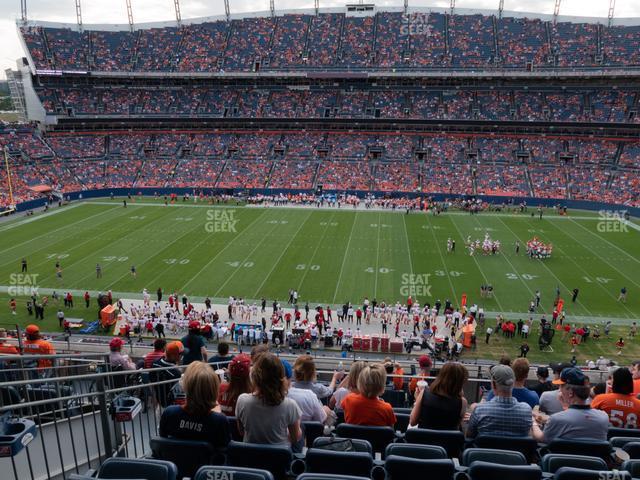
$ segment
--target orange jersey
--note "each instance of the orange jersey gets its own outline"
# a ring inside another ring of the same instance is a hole
[[[636,396],[640,395],[640,378],[636,379],[634,379],[634,396]]]
[[[5,355],[18,355],[18,349],[14,346],[10,344],[6,343],[2,342],[4,343],[0,343],[0,354]]]
[[[52,355],[56,353],[51,343],[47,341],[42,339],[36,340],[26,340],[23,344],[23,354],[42,355]],[[38,368],[46,368],[52,366],[51,360],[43,359],[38,359]]]
[[[393,380],[394,389],[397,390],[402,390],[403,388],[404,382],[404,378],[400,376],[398,377],[394,377]],[[393,373],[396,375],[404,375],[404,372],[402,368],[397,368]]]
[[[612,393],[607,393],[596,396],[591,403],[592,408],[604,411],[609,415],[610,426],[618,428],[638,428],[638,417],[640,414],[640,401],[632,395],[627,395]]]

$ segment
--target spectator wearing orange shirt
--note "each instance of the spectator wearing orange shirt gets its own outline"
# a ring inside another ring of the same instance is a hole
[[[635,396],[639,396],[640,394],[640,360],[639,360],[632,362],[631,370],[633,377],[634,386],[634,390],[633,392]]]
[[[394,426],[396,422],[396,417],[391,405],[378,397],[385,391],[386,375],[385,369],[382,364],[377,363],[364,367],[358,378],[358,393],[351,393],[344,398],[342,402],[342,407],[344,411],[346,423],[358,425],[373,426]]]
[[[26,338],[22,348],[23,350],[23,354],[30,355],[54,355],[55,351],[50,342],[41,338],[39,327],[32,324],[27,326],[25,330]],[[38,359],[37,366],[40,370],[52,367],[52,361],[47,359]]]
[[[634,397],[633,392],[634,388],[633,374],[626,368],[619,368],[613,372],[612,387],[612,393],[606,393],[598,395],[594,398],[591,404],[592,408],[604,411],[609,415],[609,422],[612,427],[638,429],[638,415],[640,415],[640,400]]]
[[[7,335],[5,328],[0,328],[0,355],[19,355],[18,349],[14,346],[10,344],[6,343]]]

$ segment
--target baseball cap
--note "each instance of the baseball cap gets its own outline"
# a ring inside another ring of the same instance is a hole
[[[580,386],[588,385],[588,379],[585,375],[579,368],[572,367],[563,369],[560,375],[559,379],[553,381],[552,383],[558,385],[564,385],[564,384]]]
[[[25,332],[27,334],[33,335],[34,334],[38,334],[40,331],[39,327],[37,325],[31,324],[26,327]]]
[[[200,323],[197,321],[190,321],[188,325],[188,329],[191,330],[199,329],[200,327]]]
[[[250,371],[251,359],[249,355],[245,354],[239,354],[233,358],[228,367],[230,377],[248,377]]]
[[[293,374],[293,370],[291,365],[288,361],[284,360],[281,360],[282,363],[285,371],[285,376],[287,379],[291,379]]]
[[[515,375],[512,368],[506,365],[498,364],[491,368],[490,372],[492,379],[497,385],[504,386],[508,387],[513,385],[515,381]]]
[[[556,363],[552,363],[551,362],[550,367],[554,374],[559,374],[566,368],[570,368],[573,366],[569,363],[557,362]]]
[[[117,337],[115,337],[110,341],[109,346],[112,349],[117,348],[121,348],[124,344],[125,343],[121,338]]]
[[[418,363],[421,368],[430,368],[432,365],[432,361],[428,355],[423,355],[418,358]]]
[[[182,342],[178,341],[173,341],[168,344],[166,348],[166,354],[171,356],[182,353],[184,349]]]

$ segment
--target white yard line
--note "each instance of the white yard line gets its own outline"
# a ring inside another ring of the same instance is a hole
[[[342,277],[344,268],[350,245],[352,240],[353,234],[358,217],[358,211],[356,210],[350,234],[347,245],[345,250],[341,267],[332,303],[335,303],[339,289],[340,284],[342,280]]]
[[[261,218],[263,217],[266,212],[266,210],[259,215],[239,234],[232,240],[227,243],[223,249],[222,249],[212,258],[184,285],[178,290],[184,292],[187,286],[189,285],[198,277],[228,248],[245,232],[249,231],[249,228]]]
[[[490,283],[487,278],[478,261],[475,255],[472,256],[472,257],[477,266],[477,267],[483,278],[486,284]],[[454,226],[458,232],[464,243],[464,238],[461,232],[461,231],[453,219],[451,222]],[[504,309],[499,300],[497,295],[495,294],[494,293],[494,298],[500,310],[504,310]]]
[[[413,277],[413,267],[411,251],[410,245],[408,237],[408,232],[406,224],[406,215],[402,216],[406,242],[408,259],[409,259],[410,272]]]
[[[301,292],[304,282],[309,271],[315,257],[326,236],[327,233],[331,227],[330,225],[335,217],[335,211],[329,219],[327,227],[324,231],[320,239],[317,243],[313,253],[308,263],[308,268],[304,270],[303,276],[297,287],[297,292]]]
[[[374,275],[375,275],[374,292],[374,299],[377,298],[378,277],[379,271],[379,257],[380,243],[381,223],[382,221],[381,216],[381,212],[378,213],[377,234],[376,260],[376,265]]]
[[[554,278],[558,284],[563,286],[566,291],[570,291],[566,284],[559,279],[554,273],[544,262],[544,260],[537,260]],[[523,242],[521,243],[526,246],[526,239],[522,239],[518,236],[513,231],[504,221],[500,219],[500,220],[516,239]],[[592,312],[583,304],[579,301],[576,302],[581,305],[584,310],[591,316],[593,316]]]
[[[300,222],[300,225],[293,236],[291,238],[282,252],[274,263],[272,267],[261,283],[254,295],[256,297],[267,281],[280,262],[303,227],[312,215],[314,211],[311,211],[304,220],[305,221]],[[312,266],[310,264],[306,266],[309,268]]]
[[[435,234],[435,230],[431,224],[430,220],[429,215],[426,215],[428,229],[431,231],[434,243],[437,249],[447,278],[451,289],[454,296],[454,300],[456,304],[460,305],[456,291],[451,278],[450,274],[440,247]]]
[[[588,232],[592,235],[599,239],[604,241],[611,246],[621,252],[627,256],[635,262],[640,264],[640,260],[631,255],[627,252],[622,249],[608,240],[586,228],[578,222],[572,219],[574,223],[584,230]],[[602,219],[598,219],[601,220],[602,222]]]

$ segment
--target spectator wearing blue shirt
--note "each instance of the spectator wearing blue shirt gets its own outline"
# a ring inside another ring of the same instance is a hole
[[[520,402],[525,402],[532,408],[539,404],[539,395],[534,391],[529,389],[524,386],[528,376],[530,364],[526,358],[518,358],[513,362],[512,367],[515,376],[515,380],[512,392],[513,397]],[[487,395],[486,400],[489,401],[495,396],[492,390]]]
[[[165,437],[208,442],[216,449],[223,450],[228,444],[230,440],[229,424],[227,418],[219,412],[220,408],[217,403],[217,399],[220,381],[218,376],[206,362],[192,362],[186,370],[182,378],[182,383],[186,396],[186,401],[184,405],[169,406],[164,410],[160,420],[159,431],[160,436]]]
[[[188,335],[182,338],[181,341],[185,349],[182,362],[185,366],[195,361],[207,361],[207,355],[205,342],[200,332],[200,323],[197,321],[190,321],[188,327]]]
[[[512,393],[515,382],[515,374],[511,367],[504,365],[496,365],[491,370],[491,385],[494,396],[491,400],[476,405],[470,416],[466,432],[467,438],[474,438],[480,435],[487,435],[509,437],[527,437],[531,435],[532,417],[532,409],[527,403],[518,401],[513,397]]]

